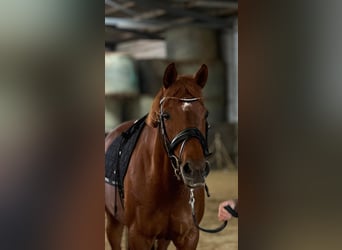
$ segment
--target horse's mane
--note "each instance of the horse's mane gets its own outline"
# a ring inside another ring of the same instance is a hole
[[[158,125],[159,118],[158,116],[160,101],[163,97],[168,97],[189,98],[202,97],[202,88],[198,85],[197,85],[193,76],[183,75],[179,75],[176,80],[170,87],[166,89],[163,87],[161,88],[153,101],[151,109],[149,114],[145,122],[150,126],[155,127]]]

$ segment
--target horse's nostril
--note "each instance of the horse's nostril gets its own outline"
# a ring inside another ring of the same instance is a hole
[[[191,171],[190,164],[189,163],[185,163],[184,167],[183,168],[184,173],[187,174],[191,174],[192,170]]]

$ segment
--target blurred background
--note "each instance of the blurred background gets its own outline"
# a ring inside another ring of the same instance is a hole
[[[0,1],[0,196],[0,249],[103,249],[103,170],[104,162],[103,151],[105,67],[103,39],[106,45],[106,53],[129,53],[123,47],[130,48],[129,57],[134,66],[136,90],[135,94],[108,93],[106,100],[121,101],[131,105],[132,110],[144,105],[132,105],[143,97],[152,98],[161,84],[160,76],[165,72],[162,63],[176,61],[179,71],[187,70],[192,74],[203,63],[208,64],[210,78],[222,67],[224,76],[211,79],[206,88],[207,101],[223,98],[222,109],[211,109],[212,130],[209,139],[214,140],[216,129],[222,126],[221,140],[236,164],[236,124],[239,123],[239,249],[301,249],[341,249],[342,219],[341,184],[342,114],[341,110],[342,20],[342,0],[319,1],[238,1],[218,1],[104,1],[46,1],[42,0],[20,1]],[[206,208],[214,212],[202,221],[204,226],[209,222],[216,223],[214,213],[219,200],[237,193],[237,171],[224,165],[224,170],[212,171],[207,180],[212,195],[208,200]],[[199,249],[237,249],[237,220],[233,220],[221,236],[201,234]],[[237,121],[236,78],[236,47],[237,9],[239,18],[239,116]],[[127,114],[127,107],[121,103],[119,111],[110,113],[120,117],[105,129],[111,130],[120,120],[135,119],[140,115]],[[215,42],[208,40],[210,35],[180,32],[176,40],[173,32],[189,26],[193,32],[199,29],[214,33]],[[147,64],[153,60],[159,61],[160,71]],[[155,80],[142,80],[149,74],[155,75]],[[204,49],[196,49],[206,38]],[[213,239],[210,244],[202,245],[205,239]],[[160,53],[150,54],[158,48]],[[106,104],[107,108],[118,106]],[[215,118],[215,112],[222,113]],[[223,186],[220,190],[215,184]]]
[[[211,127],[209,144],[217,153],[212,162],[215,167],[223,168],[226,163],[237,163],[238,85],[237,69],[238,57],[237,53],[238,41],[237,1],[207,1],[181,0],[159,1],[154,0],[140,1],[105,0],[105,101],[105,134],[124,121],[137,119],[148,113],[154,96],[162,86],[162,78],[166,67],[170,62],[175,62],[179,74],[194,74],[203,62],[209,67],[209,76],[207,84],[204,90],[205,104],[209,111],[209,120]]]
[[[209,111],[209,122],[211,126],[209,134],[209,148],[216,153],[211,159],[212,171],[208,178],[208,183],[212,196],[207,199],[205,216],[202,222],[202,226],[210,228],[216,227],[220,224],[217,219],[217,208],[220,201],[237,197],[237,172],[238,152],[237,148],[238,114],[238,1],[217,0],[203,1],[193,0],[137,0],[133,1],[113,0],[105,0],[105,134],[124,121],[137,119],[149,112],[154,97],[162,86],[162,79],[166,66],[174,61],[179,74],[194,74],[203,63],[207,65],[209,70],[208,81],[204,89],[205,104]],[[201,233],[198,249],[237,249],[237,221],[235,218],[229,225],[226,230],[218,234],[212,235]],[[107,241],[105,249],[109,249]]]

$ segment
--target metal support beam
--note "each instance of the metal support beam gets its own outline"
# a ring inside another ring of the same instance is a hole
[[[106,17],[105,18],[105,25],[109,26],[113,26],[124,29],[158,29],[161,24],[162,23],[158,22],[150,20],[142,20],[144,21],[139,20],[135,20],[128,18],[127,18]]]
[[[166,11],[161,9],[157,9],[155,10],[144,12],[133,17],[134,20],[141,20],[154,18],[159,17],[165,15]]]
[[[134,6],[134,2],[133,5],[130,3],[120,4],[111,0],[105,0],[105,4],[112,7],[113,10],[115,10],[115,12],[120,11],[128,15],[133,16],[137,14],[138,13],[132,10],[128,8]],[[105,14],[107,15],[108,13],[106,12]]]
[[[131,33],[139,37],[139,38],[143,38],[157,40],[165,40],[162,37],[154,33],[141,31],[132,29],[126,29],[115,27],[106,27],[106,31],[109,32],[111,32],[111,30],[115,32],[119,31],[120,32],[126,32]]]
[[[189,17],[195,19],[193,20],[198,20],[213,24],[222,26],[223,27],[227,25],[227,23],[223,20],[214,17],[208,16],[202,13],[194,12],[196,11],[187,10],[182,8],[174,7],[170,6],[167,2],[163,2],[155,0],[135,0],[136,4],[139,5],[146,7],[153,8],[163,9],[164,10],[168,13],[175,16],[185,17]]]
[[[201,0],[197,1],[191,2],[190,6],[202,7],[211,8],[223,8],[238,9],[238,4],[237,2],[229,1],[199,1]]]
[[[134,30],[139,30],[151,32],[160,32],[164,30],[169,28],[181,26],[186,24],[190,24],[196,26],[206,28],[217,29],[228,28],[231,22],[229,19],[224,19],[225,26],[219,24],[208,22],[210,23],[198,22],[193,22],[193,19],[190,17],[185,17],[177,19],[170,21],[160,22],[162,21],[142,20],[136,20],[125,18],[119,18],[105,17],[105,25],[114,27],[119,29]]]

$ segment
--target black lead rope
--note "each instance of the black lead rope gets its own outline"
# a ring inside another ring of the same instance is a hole
[[[194,190],[190,189],[190,198],[189,203],[191,207],[193,220],[196,227],[202,231],[206,232],[207,233],[216,233],[222,231],[227,225],[228,221],[224,221],[222,225],[214,229],[208,229],[200,227],[198,223],[197,224],[197,219],[196,219],[194,206],[195,200],[194,196],[193,191]],[[228,205],[224,207],[232,216],[238,218],[238,213],[232,208]]]
[[[202,231],[206,232],[207,233],[216,233],[222,231],[226,226],[228,222],[227,221],[223,221],[225,222],[220,226],[214,229],[206,229],[199,226],[199,223],[198,225],[194,212],[192,215],[195,226]]]
[[[224,207],[233,217],[238,218],[238,212],[237,212],[232,208],[228,205]]]
[[[193,220],[196,227],[202,231],[206,232],[207,233],[217,233],[221,231],[227,226],[228,222],[229,221],[224,221],[222,225],[214,229],[208,229],[200,227],[196,220],[195,213],[192,213]],[[232,208],[228,205],[224,207],[233,217],[238,218],[238,213]]]

